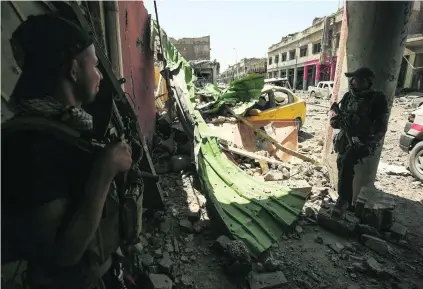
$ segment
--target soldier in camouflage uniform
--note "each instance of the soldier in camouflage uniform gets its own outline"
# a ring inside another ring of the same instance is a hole
[[[380,144],[386,133],[389,115],[389,109],[387,99],[383,93],[375,91],[372,87],[375,76],[374,72],[368,68],[363,67],[352,72],[344,73],[349,79],[350,90],[343,97],[339,104],[340,113],[333,116],[330,121],[331,126],[335,129],[341,129],[334,139],[334,149],[338,154],[337,162],[338,172],[338,192],[339,196],[333,212],[334,216],[340,216],[348,209],[352,206],[354,167],[360,160],[374,154],[375,150]]]

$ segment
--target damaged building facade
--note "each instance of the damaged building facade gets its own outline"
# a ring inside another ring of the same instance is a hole
[[[176,47],[179,52],[187,61],[206,60],[210,60],[210,53],[211,49],[210,44],[210,36],[203,36],[205,37],[187,38],[183,38],[179,39],[169,38],[170,42]]]
[[[192,61],[189,61],[190,64],[194,71],[194,73],[197,79],[195,84],[199,87],[203,87],[207,84],[210,83],[216,85],[217,83],[218,77],[220,70],[220,63],[215,60],[214,61],[206,60],[196,60]]]
[[[291,34],[282,38],[280,42],[269,47],[268,51],[267,78],[288,78],[291,85],[294,88],[307,90],[308,86],[316,84],[318,81],[333,80],[335,75],[336,61],[338,50],[342,19],[342,8],[335,13],[326,17],[314,19],[311,27],[299,32]]]
[[[239,79],[253,73],[264,74],[266,73],[267,66],[267,62],[266,58],[244,58],[237,63],[233,65],[228,67],[228,69],[223,72],[219,77],[219,82],[225,83],[227,84],[234,80]]]
[[[292,87],[299,89],[307,90],[308,86],[315,85],[320,81],[330,81],[334,80],[341,29],[343,8],[328,16],[314,19],[312,25],[306,29],[300,32],[290,34],[282,38],[280,42],[269,47],[268,51],[267,68],[267,78],[287,77]],[[422,89],[423,57],[422,53],[423,49],[423,10],[421,1],[413,1],[409,31],[403,60],[398,80],[398,88],[405,88]]]
[[[211,57],[210,53],[211,49],[210,42],[210,36],[203,36],[205,37],[187,38],[176,39],[174,38],[169,38],[170,42],[176,47],[179,52],[191,65],[194,70],[194,73],[197,78],[197,85],[201,87],[209,83],[216,84],[217,82],[217,77],[220,71],[220,64],[215,60],[211,62]]]
[[[401,66],[397,87],[400,88],[406,88],[416,90],[423,90],[423,14],[423,2],[419,1],[414,1],[410,19],[409,33],[405,47],[404,55]]]

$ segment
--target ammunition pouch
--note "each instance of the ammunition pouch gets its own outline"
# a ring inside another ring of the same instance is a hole
[[[333,151],[339,154],[343,154],[345,152],[348,145],[348,140],[345,134],[341,129],[339,132],[334,135],[333,142]]]

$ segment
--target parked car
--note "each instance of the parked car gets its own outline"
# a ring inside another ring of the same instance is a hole
[[[404,128],[404,132],[400,138],[400,148],[404,151],[410,154],[409,159],[409,168],[412,175],[417,179],[423,182],[423,105],[420,108],[414,111],[409,115],[408,120]]]
[[[309,85],[308,90],[310,93],[310,97],[321,98],[326,99],[330,99],[332,95],[333,88],[334,82],[332,81],[320,81],[322,82],[318,82],[316,86],[310,86]]]
[[[261,111],[256,112],[253,116],[250,115],[247,119],[252,121],[269,120],[294,120],[297,127],[298,133],[305,122],[306,116],[306,104],[304,100],[300,98],[293,92],[289,89],[283,87],[275,86],[265,86],[262,90],[262,94],[270,104],[271,108]]]

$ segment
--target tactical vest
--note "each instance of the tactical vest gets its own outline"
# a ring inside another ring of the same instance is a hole
[[[342,109],[346,116],[346,120],[348,125],[348,131],[351,136],[363,136],[365,137],[374,134],[374,121],[371,119],[370,114],[372,110],[373,103],[377,92],[373,91],[371,91],[359,96],[355,96],[349,93],[345,96],[348,98],[342,101]]]
[[[112,263],[110,256],[117,251],[121,243],[120,232],[120,202],[114,182],[106,199],[100,224],[81,261],[78,265],[63,270],[59,270],[50,276],[45,276],[44,272],[37,272],[37,268],[32,268],[28,263],[27,281],[38,286],[50,288],[67,288],[71,289],[80,288],[91,288],[97,285],[98,280],[108,271]],[[37,131],[50,134],[56,138],[74,146],[86,152],[94,152],[95,149],[99,149],[95,144],[82,138],[79,132],[61,123],[41,117],[21,117],[11,120],[2,125],[2,138],[7,134],[12,134],[16,132],[31,131]]]

